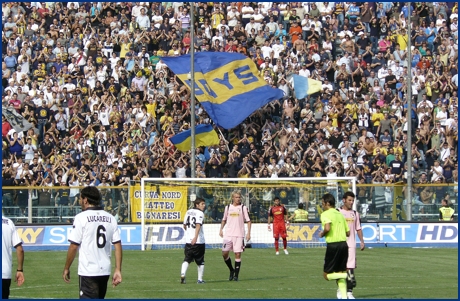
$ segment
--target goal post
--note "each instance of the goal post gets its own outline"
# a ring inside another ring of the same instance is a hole
[[[251,239],[250,243],[252,247],[261,248],[273,247],[273,233],[267,231],[267,223],[268,211],[273,202],[274,196],[279,197],[291,216],[298,207],[299,203],[303,203],[308,213],[308,222],[300,223],[292,223],[287,230],[289,247],[319,247],[325,245],[324,240],[319,238],[318,234],[320,230],[321,198],[326,193],[331,193],[336,199],[337,208],[340,204],[342,196],[347,190],[356,193],[356,177],[337,177],[333,178],[313,177],[301,177],[297,178],[184,178],[142,178],[139,184],[131,185],[131,215],[134,222],[141,222],[141,250],[180,248],[184,246],[184,232],[182,224],[186,211],[193,206],[193,201],[198,197],[203,198],[206,202],[204,231],[207,248],[221,248],[222,239],[218,234],[225,206],[231,203],[231,193],[237,189],[242,195],[242,203],[248,208],[252,222]]]

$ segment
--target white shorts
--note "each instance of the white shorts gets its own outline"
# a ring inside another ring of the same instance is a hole
[[[226,252],[228,251],[232,251],[235,253],[239,253],[243,252],[244,237],[225,237],[223,241],[222,250],[222,251]]]

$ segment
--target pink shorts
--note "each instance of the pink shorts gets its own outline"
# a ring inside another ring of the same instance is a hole
[[[347,269],[355,269],[356,267],[356,248],[349,248],[348,250],[348,254]]]
[[[226,252],[228,251],[232,251],[235,253],[239,253],[243,252],[243,248],[244,238],[240,237],[225,237],[223,241],[222,250],[222,251]]]

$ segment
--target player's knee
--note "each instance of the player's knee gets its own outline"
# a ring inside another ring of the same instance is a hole
[[[328,277],[326,276],[328,275],[325,271],[323,274],[324,279],[328,281],[329,281]]]

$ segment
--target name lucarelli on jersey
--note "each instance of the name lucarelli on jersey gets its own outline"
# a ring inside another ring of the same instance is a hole
[[[100,222],[111,223],[111,217],[107,216],[91,215],[93,216],[87,216],[87,221],[90,222]]]

